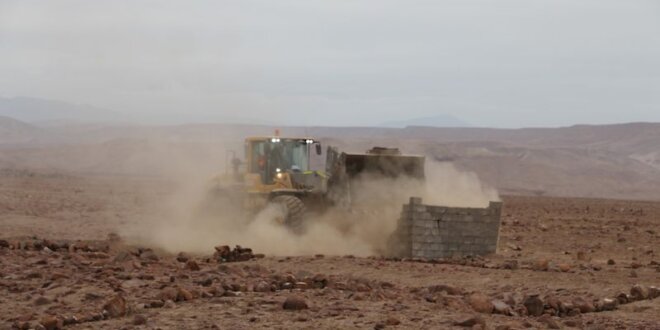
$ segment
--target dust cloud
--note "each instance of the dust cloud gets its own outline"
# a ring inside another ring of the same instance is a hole
[[[211,200],[211,212],[208,204],[200,208],[208,197],[208,183],[198,177],[182,181],[177,190],[159,204],[158,211],[149,219],[143,219],[141,227],[128,229],[121,234],[139,242],[174,253],[181,251],[190,253],[209,254],[216,245],[240,245],[268,255],[310,255],[317,254],[366,256],[384,253],[388,239],[395,230],[402,207],[411,196],[422,197],[426,204],[469,207],[486,207],[488,202],[500,199],[496,191],[483,185],[474,173],[462,172],[449,163],[426,162],[426,180],[422,181],[402,178],[390,179],[362,177],[352,182],[350,197],[353,206],[349,209],[333,207],[320,214],[309,212],[305,220],[306,226],[303,234],[296,234],[275,221],[282,211],[277,207],[268,207],[255,214],[247,214],[239,207],[240,202],[228,200]]]

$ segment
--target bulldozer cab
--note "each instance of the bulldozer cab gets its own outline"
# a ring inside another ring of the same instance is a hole
[[[246,139],[245,146],[245,150],[247,165],[247,172],[253,174],[259,174],[262,184],[269,185],[273,183],[278,173],[303,173],[310,170],[310,159],[312,146],[316,146],[317,152],[320,151],[321,145],[312,139],[306,138],[257,137]]]

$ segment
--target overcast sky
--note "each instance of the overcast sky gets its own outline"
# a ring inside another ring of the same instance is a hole
[[[511,127],[534,126],[562,126],[580,123],[605,123],[639,121],[660,121],[660,0],[505,0],[351,1],[347,0],[123,1],[0,1],[0,96],[31,96],[90,104],[161,121],[170,118],[234,118],[307,125],[373,125],[386,121],[443,114],[453,115],[476,126]]]

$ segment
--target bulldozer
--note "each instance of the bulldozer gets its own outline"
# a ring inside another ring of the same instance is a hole
[[[212,203],[220,197],[231,205],[240,205],[242,209],[249,214],[254,214],[270,205],[278,208],[281,212],[276,221],[297,233],[304,231],[306,214],[310,212],[322,213],[330,207],[339,207],[349,210],[353,206],[352,197],[355,193],[352,188],[352,182],[367,175],[371,178],[385,177],[392,178],[404,176],[420,180],[424,180],[424,156],[405,155],[395,148],[375,147],[364,153],[352,153],[340,152],[336,147],[328,147],[325,156],[325,170],[312,169],[311,160],[314,152],[321,159],[323,152],[321,141],[308,137],[280,137],[277,131],[274,136],[249,137],[244,140],[244,160],[239,159],[233,151],[228,159],[227,171],[213,180],[211,191]]]

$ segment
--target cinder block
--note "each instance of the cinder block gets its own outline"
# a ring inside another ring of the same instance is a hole
[[[422,212],[426,212],[427,210],[426,206],[424,205],[420,205],[414,204],[416,205],[412,205],[412,208],[413,212],[417,213]]]

